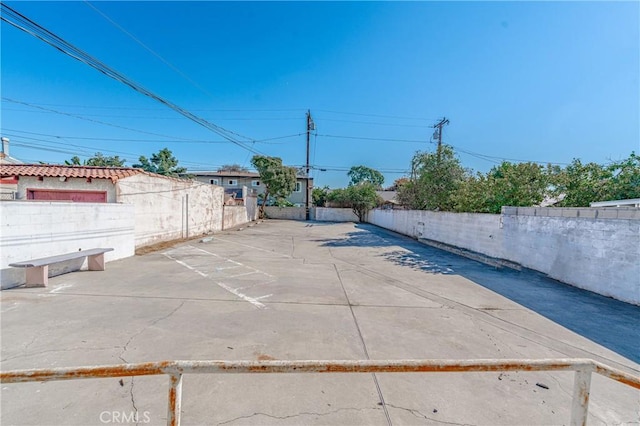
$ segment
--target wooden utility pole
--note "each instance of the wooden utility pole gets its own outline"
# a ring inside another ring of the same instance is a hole
[[[306,204],[306,220],[310,220],[311,193],[310,178],[309,180],[310,170],[310,134],[311,130],[315,130],[315,124],[311,116],[310,110],[309,109],[306,115],[307,122],[306,145]]]
[[[442,130],[443,126],[449,124],[449,120],[445,117],[443,117],[440,121],[433,126],[431,126],[437,130],[434,132],[434,136],[437,140],[438,145],[437,146],[437,161],[439,165],[441,158],[442,133]]]

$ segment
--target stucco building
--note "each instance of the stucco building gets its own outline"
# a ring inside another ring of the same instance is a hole
[[[246,171],[199,171],[188,173],[199,182],[222,186],[227,193],[235,192],[242,193],[243,186],[248,188],[254,192],[258,196],[266,191],[264,185],[261,181],[259,173]],[[298,175],[296,185],[294,190],[287,199],[289,201],[296,206],[301,207],[306,205],[307,187],[307,180],[305,176]],[[313,179],[309,178],[310,191],[313,187]]]

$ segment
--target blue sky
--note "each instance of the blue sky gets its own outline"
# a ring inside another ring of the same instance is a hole
[[[305,163],[305,112],[310,109],[318,130],[311,138],[311,160],[316,186],[341,187],[348,182],[346,171],[353,165],[365,165],[382,171],[388,185],[408,170],[414,152],[434,149],[431,126],[443,116],[451,120],[444,132],[444,142],[454,146],[465,167],[484,172],[503,159],[566,163],[575,158],[603,163],[640,151],[640,7],[638,2],[257,2],[5,2],[9,6],[153,92],[215,124],[246,137],[247,146],[264,154],[281,157],[287,164],[301,166]],[[67,56],[34,37],[2,22],[1,33],[2,135],[11,138],[11,155],[27,162],[62,162],[75,154],[85,159],[97,151],[126,158],[130,164],[167,146],[189,170],[213,170],[230,162],[250,166],[251,152],[226,140],[153,100]]]

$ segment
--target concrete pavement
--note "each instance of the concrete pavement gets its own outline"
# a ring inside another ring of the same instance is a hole
[[[638,374],[639,308],[564,286],[534,273],[498,270],[421,244],[369,225],[268,221],[256,226],[218,234],[205,244],[193,241],[163,251],[109,263],[105,272],[78,272],[51,278],[49,288],[4,290],[0,295],[2,351],[2,370],[107,364],[182,359],[258,360],[263,359],[547,358],[588,357]],[[475,425],[568,424],[570,414],[573,373],[505,373],[298,375],[219,375],[185,376],[183,388],[183,424],[396,424],[471,424]],[[167,377],[131,378],[2,385],[0,418],[3,424],[165,424]],[[589,424],[615,424],[640,422],[639,391],[594,375]]]

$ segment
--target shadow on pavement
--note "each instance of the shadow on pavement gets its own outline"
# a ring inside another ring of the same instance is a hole
[[[393,247],[394,249],[382,255],[385,260],[395,264],[432,274],[458,274],[519,304],[587,338],[640,364],[640,307],[571,286],[552,279],[543,274],[530,270],[517,271],[505,268],[499,269],[422,244],[410,238],[367,224],[356,224],[357,231],[351,232],[344,238],[317,240],[327,247]]]

